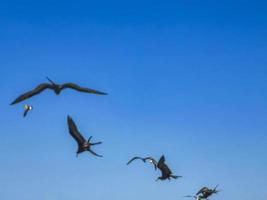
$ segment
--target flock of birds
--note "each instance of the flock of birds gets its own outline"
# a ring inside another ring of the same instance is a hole
[[[19,103],[36,95],[42,92],[47,89],[53,90],[57,96],[60,94],[62,90],[69,88],[80,92],[89,93],[99,95],[107,95],[107,93],[92,89],[83,87],[73,83],[57,84],[51,80],[47,76],[47,80],[51,83],[44,83],[40,84],[32,90],[21,95],[14,100],[11,104],[12,105]],[[77,155],[83,152],[88,151],[95,156],[100,157],[104,157],[98,154],[92,150],[92,146],[101,144],[103,142],[94,142],[96,143],[91,142],[92,137],[91,135],[87,141],[79,131],[73,119],[68,114],[67,119],[68,128],[70,134],[77,143],[78,147],[76,154]],[[146,162],[150,163],[154,165],[154,169],[157,170],[157,169],[161,171],[161,176],[156,179],[156,181],[161,180],[168,180],[181,178],[182,176],[173,175],[173,173],[165,162],[165,157],[163,154],[158,161],[151,157],[146,157],[142,158],[137,156],[132,158],[127,164],[128,165],[134,161],[139,159],[146,163]],[[183,197],[189,197],[193,198],[197,200],[206,200],[214,194],[220,192],[217,190],[218,184],[215,188],[211,189],[207,187],[203,187],[194,195],[188,195]],[[29,105],[24,105],[24,111],[23,116],[26,117],[29,111],[33,109],[33,106]]]

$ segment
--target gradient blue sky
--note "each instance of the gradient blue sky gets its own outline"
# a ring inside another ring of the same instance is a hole
[[[1,75],[0,122],[1,126],[0,155],[0,200],[79,200],[86,199],[107,200],[127,200],[146,199],[161,200],[182,199],[183,195],[192,194],[202,186],[214,187],[218,183],[223,191],[211,199],[218,200],[233,200],[266,199],[267,193],[267,62],[267,1],[166,1],[134,1],[0,1],[0,71]],[[60,83],[69,81],[108,92],[109,96],[94,96],[65,90],[60,97],[48,91],[21,104],[9,106],[10,102],[20,94],[45,81],[47,76]],[[151,166],[136,162],[128,167],[124,164],[134,155],[149,155],[159,158],[161,154],[165,154],[167,162],[176,174],[185,176],[182,179],[170,182],[153,182],[159,174],[153,170]],[[87,137],[93,135],[93,141],[103,140],[103,144],[94,148],[97,153],[105,155],[101,160],[85,153],[76,159],[76,144],[68,133],[66,121],[67,113],[73,117],[82,133]],[[22,116],[24,103],[33,105],[34,109],[24,120]]]

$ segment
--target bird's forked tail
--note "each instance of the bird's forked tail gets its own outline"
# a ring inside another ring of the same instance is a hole
[[[181,178],[183,176],[170,175],[171,178],[176,179]]]

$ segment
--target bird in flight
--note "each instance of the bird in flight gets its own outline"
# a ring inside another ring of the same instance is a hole
[[[171,178],[176,179],[181,177],[183,176],[177,176],[172,174],[171,170],[169,168],[165,163],[165,158],[163,154],[157,163],[157,161],[155,159],[151,157],[147,157],[143,158],[141,157],[137,157],[137,156],[131,159],[127,164],[127,165],[131,163],[133,161],[137,159],[141,159],[144,162],[148,161],[148,162],[152,163],[155,167],[155,169],[159,169],[161,171],[162,175],[156,179],[156,181],[161,180],[166,180],[166,179],[170,180]]]
[[[33,109],[33,107],[29,105],[25,104],[27,105],[24,105],[24,110],[23,117],[26,117],[27,113],[31,110]]]
[[[85,151],[88,151],[94,155],[98,157],[102,157],[102,155],[99,155],[92,150],[91,148],[92,146],[101,144],[103,142],[90,143],[92,136],[90,136],[87,142],[84,138],[80,133],[74,121],[73,120],[69,115],[67,118],[67,121],[70,135],[75,139],[78,145],[78,149],[76,153],[77,158],[79,156],[77,155]]]
[[[213,189],[209,189],[208,187],[204,187],[199,190],[196,194],[197,196],[199,195],[201,199],[206,199],[212,195],[218,193],[219,191],[217,189],[218,185]]]
[[[196,199],[197,200],[205,199],[208,200],[209,197],[213,194],[215,194],[219,192],[219,190],[217,190],[218,185],[213,189],[209,189],[208,187],[204,187],[199,190],[196,194],[196,195],[191,196],[193,195],[184,196],[187,197],[192,197]]]
[[[16,98],[10,105],[13,105],[20,102],[32,97],[38,94],[47,89],[53,90],[57,96],[58,95],[59,95],[63,89],[69,88],[81,92],[90,93],[100,95],[107,95],[107,93],[92,89],[88,88],[81,87],[78,85],[73,83],[57,84],[55,83],[47,77],[47,80],[51,83],[44,83],[40,84],[35,88],[34,89],[23,94]]]
[[[166,180],[166,179],[170,180],[171,178],[175,179],[180,178],[183,176],[179,176],[173,175],[173,174],[171,170],[169,168],[165,163],[165,158],[163,154],[157,164],[157,168],[161,171],[162,175],[161,177],[158,177],[156,181],[161,180]]]

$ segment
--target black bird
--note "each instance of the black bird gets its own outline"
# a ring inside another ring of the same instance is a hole
[[[156,171],[157,167],[157,161],[151,157],[146,157],[144,158],[136,156],[137,157],[133,157],[127,164],[128,165],[133,161],[137,159],[139,159],[143,161],[145,164],[146,162],[147,160],[148,162],[153,164],[155,168]]]
[[[172,172],[169,168],[165,163],[165,158],[163,154],[157,164],[157,168],[161,171],[162,175],[161,177],[158,177],[156,181],[161,180],[166,180],[166,179],[170,180],[171,178],[176,179],[181,177],[183,176],[177,176],[172,174]]]
[[[74,139],[75,139],[78,145],[78,149],[76,153],[77,158],[78,156],[78,154],[84,152],[84,151],[88,151],[94,155],[98,157],[102,157],[102,155],[98,155],[98,154],[91,150],[91,146],[97,145],[103,143],[101,142],[94,143],[90,143],[92,136],[90,136],[87,142],[82,135],[80,133],[76,125],[73,120],[69,115],[67,118],[68,125],[69,131],[69,132]]]
[[[204,187],[199,190],[196,194],[198,196],[202,199],[206,199],[212,195],[218,193],[219,191],[217,189],[218,185],[213,189],[209,189],[208,187]]]
[[[25,105],[24,108],[23,118],[24,116],[25,118],[27,114],[31,109],[32,111],[33,107],[29,105]]]
[[[18,103],[34,96],[40,93],[46,89],[50,89],[54,91],[56,95],[59,95],[63,89],[69,88],[72,89],[76,90],[80,92],[90,93],[94,94],[103,95],[107,95],[107,93],[88,88],[81,87],[78,85],[73,83],[57,84],[55,83],[47,77],[47,78],[50,83],[44,83],[40,84],[34,89],[21,95],[10,104],[12,105]]]

